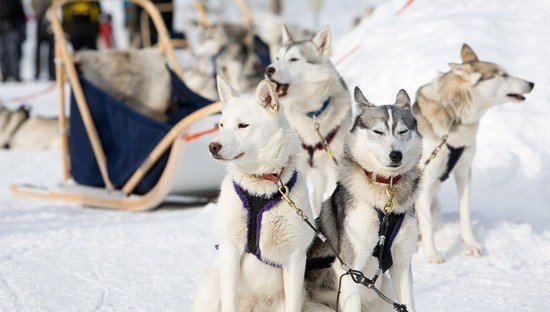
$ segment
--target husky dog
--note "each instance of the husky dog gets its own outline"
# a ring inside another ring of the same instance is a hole
[[[276,91],[281,101],[286,117],[301,139],[303,148],[302,153],[308,157],[309,161],[308,179],[313,183],[313,208],[318,214],[322,202],[323,196],[335,182],[336,163],[343,154],[344,138],[351,124],[351,100],[346,86],[329,59],[331,38],[329,28],[324,26],[311,40],[299,41],[294,41],[292,35],[283,26],[283,47],[279,49],[275,61],[266,70],[266,77],[276,83]],[[316,124],[320,127],[316,131]]]
[[[304,176],[298,171],[300,160],[298,156],[299,142],[281,114],[279,102],[270,82],[264,80],[258,85],[255,96],[239,94],[219,76],[217,80],[219,96],[223,105],[219,137],[208,146],[214,159],[227,164],[228,174],[222,183],[217,212],[214,221],[214,231],[219,244],[216,264],[204,276],[196,294],[193,311],[303,311],[303,281],[307,250],[315,234],[281,196],[276,185],[278,181],[286,186],[289,195],[303,211],[306,217],[311,218]]]
[[[0,106],[0,148],[8,147],[13,136],[21,126],[29,117],[29,111],[27,107],[23,106],[18,109],[13,111],[1,105]]]
[[[9,143],[10,149],[17,150],[37,150],[58,147],[60,143],[60,136],[58,124],[58,118],[54,117],[52,118],[37,116],[33,116],[26,120],[17,130],[14,134]]]
[[[284,20],[280,15],[264,12],[257,14],[255,19],[254,28],[261,39],[269,46],[270,54],[274,59],[278,51],[281,47],[282,39],[282,29],[285,24]],[[313,32],[295,25],[287,25],[287,28],[293,35],[296,40],[305,40],[314,36]]]
[[[446,180],[454,169],[459,198],[460,212],[460,224],[463,247],[466,255],[479,256],[482,252],[482,248],[475,238],[472,229],[469,203],[470,191],[471,166],[476,150],[476,136],[480,119],[489,108],[507,102],[521,102],[525,100],[524,94],[529,93],[534,87],[533,83],[510,75],[498,64],[480,61],[471,48],[464,43],[461,52],[462,64],[449,64],[451,70],[418,90],[414,113],[418,121],[419,132],[424,136],[424,150],[422,163],[424,166],[423,187],[416,205],[424,251],[430,262],[442,262],[442,258],[437,251],[434,242],[434,228],[435,224],[432,220],[432,211],[438,211],[437,192],[442,181]],[[442,145],[438,152],[433,150]]]
[[[379,267],[383,272],[390,271],[391,281],[383,274],[376,282],[376,286],[385,290],[386,295],[392,289],[398,303],[405,304],[410,312],[414,310],[412,282],[411,259],[416,249],[417,227],[413,206],[421,175],[419,164],[422,148],[421,137],[417,130],[408,95],[403,89],[399,91],[394,105],[374,106],[366,98],[356,86],[355,92],[358,114],[346,139],[345,152],[338,169],[339,179],[336,189],[330,198],[324,202],[317,224],[319,228],[338,251],[344,262],[353,269],[362,271],[365,276],[372,278]],[[345,272],[339,262],[334,260],[334,253],[323,243],[316,240],[308,252],[308,267],[306,275],[308,294],[312,301],[319,302],[336,309],[337,288],[340,276]],[[343,276],[339,301],[341,311],[378,311],[391,310],[392,306],[378,299],[371,290],[354,282],[349,276]],[[389,201],[390,186],[393,186],[393,204],[386,213],[384,209]],[[384,246],[380,244],[382,234],[385,238]]]
[[[227,78],[229,83],[244,92],[253,92],[255,88],[263,77],[263,69],[260,60],[256,54],[252,45],[252,39],[253,35],[249,29],[243,25],[227,23],[213,25],[212,27],[202,29],[199,37],[199,41],[194,49],[195,55],[210,62],[213,77],[219,74]]]

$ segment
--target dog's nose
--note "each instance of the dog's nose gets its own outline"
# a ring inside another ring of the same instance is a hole
[[[272,66],[268,66],[265,71],[266,75],[269,77],[271,77],[275,72],[275,68]]]
[[[391,151],[389,155],[390,159],[393,163],[397,163],[401,162],[402,158],[402,152],[398,151]]]
[[[528,83],[529,87],[529,91],[531,91],[534,87],[535,84],[532,82],[530,82]]]
[[[215,155],[221,150],[222,146],[220,143],[216,142],[211,142],[209,145],[209,150],[211,154]]]

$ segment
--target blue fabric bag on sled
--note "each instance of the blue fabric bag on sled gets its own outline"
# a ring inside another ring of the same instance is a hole
[[[81,76],[79,78],[102,145],[105,152],[109,177],[116,188],[120,189],[162,139],[176,123],[195,111],[213,102],[212,100],[206,99],[195,93],[186,86],[175,73],[170,70],[172,86],[172,102],[174,109],[165,123],[150,118],[141,114],[117,100]],[[90,186],[101,187],[105,186],[74,96],[71,93],[70,114],[69,121],[70,129],[69,144],[71,172],[74,179],[77,183]],[[140,195],[147,193],[156,185],[166,165],[169,151],[167,151],[148,172],[142,181],[138,184],[133,193]]]

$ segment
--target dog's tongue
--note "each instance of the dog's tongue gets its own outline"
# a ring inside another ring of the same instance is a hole
[[[280,84],[278,86],[277,84],[276,91],[277,95],[279,95],[279,96],[283,94],[284,94],[284,85]]]

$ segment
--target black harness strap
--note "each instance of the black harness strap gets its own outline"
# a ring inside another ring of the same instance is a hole
[[[332,265],[332,263],[336,260],[336,256],[327,256],[325,257],[319,257],[308,259],[306,262],[306,272],[311,271],[330,268]]]
[[[398,214],[394,213],[390,213],[386,215],[379,209],[376,209],[380,222],[379,233],[378,231],[379,237],[384,236],[386,240],[384,241],[382,253],[380,249],[380,244],[377,244],[374,249],[372,255],[378,258],[379,262],[379,266],[382,270],[382,272],[386,272],[393,264],[393,260],[391,252],[391,247],[394,240],[401,226],[405,216],[405,213]]]
[[[446,165],[446,169],[439,179],[442,183],[443,182],[448,179],[449,176],[452,171],[460,159],[462,155],[464,150],[464,146],[456,148],[448,144],[446,144],[446,145],[449,150],[449,157]]]

